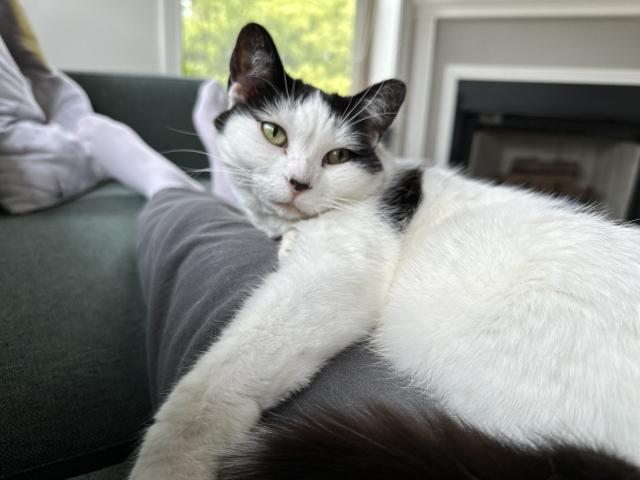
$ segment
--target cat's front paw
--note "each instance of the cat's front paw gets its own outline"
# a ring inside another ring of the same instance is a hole
[[[280,263],[293,251],[299,235],[299,231],[294,228],[289,230],[283,234],[280,245],[278,253],[278,258]]]
[[[206,450],[206,442],[202,442],[205,446],[205,450],[202,449],[202,445],[194,449],[184,433],[163,423],[155,423],[147,432],[134,467],[128,480],[215,480],[216,467],[213,461],[213,455]]]

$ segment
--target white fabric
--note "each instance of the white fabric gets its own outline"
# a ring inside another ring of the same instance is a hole
[[[143,195],[148,199],[163,189],[174,188],[183,188],[198,191],[204,190],[201,184],[190,177],[167,159],[149,147],[130,127],[101,115],[94,114],[81,120],[78,131],[79,135],[93,159],[115,179]]]
[[[93,114],[89,101],[83,91],[73,82],[58,71],[27,71],[23,73],[0,37],[0,206],[14,214],[22,214],[53,206],[87,191],[106,178],[105,172],[93,162],[75,132],[78,120]]]
[[[217,116],[229,108],[229,101],[226,89],[216,81],[210,80],[202,84],[199,89],[198,96],[193,112],[193,122],[197,133],[207,152],[211,171],[213,179],[212,184],[213,193],[222,198],[228,203],[235,206],[240,206],[237,199],[231,188],[231,183],[225,167],[220,158],[217,146],[217,133],[213,123]]]
[[[193,190],[203,190],[203,187],[168,160],[153,150],[129,127],[100,115],[92,115],[81,120],[78,132],[93,159],[113,178],[144,195],[146,198],[150,198],[160,191],[169,188],[183,188]],[[217,82],[211,81],[202,84],[193,113],[193,121],[202,142],[206,148],[213,176],[212,186],[214,193],[231,204],[237,205],[237,200],[231,190],[229,180],[220,162],[216,144],[217,138],[213,121],[217,116],[228,108],[228,99],[226,89]]]

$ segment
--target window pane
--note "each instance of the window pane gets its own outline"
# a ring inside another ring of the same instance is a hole
[[[301,78],[314,85],[330,92],[349,93],[351,82],[352,45],[355,21],[356,0],[182,0],[183,36],[182,68],[185,75],[210,78],[214,78],[227,84],[229,59],[238,33],[242,26],[249,22],[256,22],[268,29],[275,41],[288,73],[295,78]]]

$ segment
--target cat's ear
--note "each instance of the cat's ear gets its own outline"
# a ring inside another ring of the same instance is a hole
[[[231,57],[230,66],[229,95],[232,104],[248,102],[253,97],[264,95],[274,90],[280,90],[284,89],[285,72],[274,42],[265,28],[255,23],[250,23],[243,27],[238,36],[234,50]]]
[[[369,87],[363,91],[353,96],[351,104],[358,105],[357,110],[362,117],[366,118],[365,122],[371,136],[377,141],[389,127],[395,118],[404,100],[406,92],[406,86],[401,80],[393,79],[380,82]]]

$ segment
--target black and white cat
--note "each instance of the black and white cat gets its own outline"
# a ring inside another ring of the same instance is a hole
[[[377,144],[404,101],[404,85],[398,80],[383,81],[350,98],[327,94],[286,75],[272,39],[262,27],[251,23],[241,31],[231,61],[230,94],[233,106],[216,119],[222,158],[231,174],[237,196],[256,225],[273,237],[284,235],[280,267],[263,281],[221,336],[174,388],[146,436],[131,478],[138,480],[217,478],[222,453],[257,424],[262,413],[307,384],[328,359],[347,346],[370,335],[377,351],[402,373],[441,399],[443,413],[436,419],[407,419],[388,411],[374,412],[357,421],[337,416],[327,424],[321,420],[275,431],[263,441],[305,449],[294,441],[298,434],[310,439],[329,436],[325,458],[304,463],[311,451],[292,455],[270,470],[268,445],[256,446],[262,453],[244,458],[251,465],[228,478],[640,478],[640,431],[640,232],[636,227],[617,225],[566,201],[518,189],[475,181],[443,168],[404,169],[380,154]],[[393,455],[399,447],[384,444],[387,437],[406,441],[406,454]],[[378,457],[367,459],[352,453],[359,448]]]

